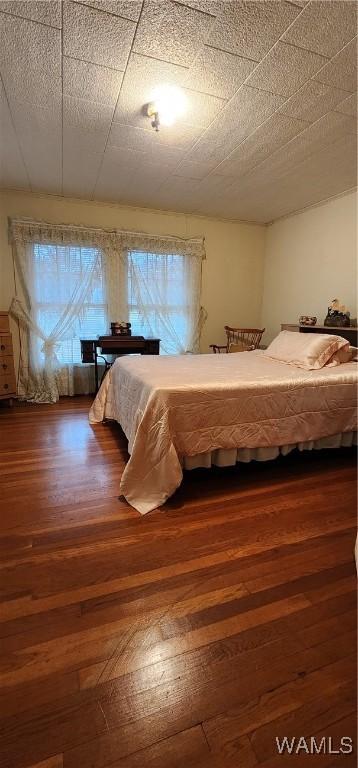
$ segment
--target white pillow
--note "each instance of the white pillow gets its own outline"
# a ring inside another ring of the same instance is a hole
[[[309,370],[314,370],[319,369],[325,366],[335,353],[344,348],[349,351],[349,342],[343,338],[339,336],[329,334],[305,333],[286,331],[281,331],[264,352],[262,353],[270,358]]]

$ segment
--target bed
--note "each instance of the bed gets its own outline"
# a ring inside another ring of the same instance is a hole
[[[181,484],[184,468],[234,463],[238,460],[267,459],[295,448],[332,447],[352,444],[356,438],[356,406],[357,366],[355,362],[309,371],[271,359],[261,350],[219,356],[205,355],[124,357],[117,360],[107,375],[92,406],[89,419],[92,424],[112,419],[119,422],[127,438],[130,457],[122,477],[120,491],[129,503],[142,514],[162,505]]]

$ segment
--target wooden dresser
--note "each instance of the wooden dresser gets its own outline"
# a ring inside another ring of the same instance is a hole
[[[338,335],[349,341],[352,346],[357,347],[358,345],[358,328],[355,326],[350,326],[346,327],[342,326],[325,326],[319,325],[311,326],[288,324],[281,324],[281,330],[285,330],[304,333],[317,333],[334,335]]]
[[[7,312],[0,312],[0,400],[9,400],[11,405],[12,398],[16,397],[16,382],[13,351],[12,338],[10,331],[9,316]]]

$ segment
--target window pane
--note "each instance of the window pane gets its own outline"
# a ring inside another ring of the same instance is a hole
[[[79,338],[94,338],[99,334],[105,334],[107,327],[107,307],[101,253],[95,248],[72,246],[59,246],[47,244],[34,244],[33,280],[35,301],[34,308],[35,320],[43,332],[45,336],[49,336],[62,316],[74,293],[76,287],[85,276],[88,268],[94,268],[98,262],[99,268],[95,271],[93,286],[89,300],[82,311],[74,322],[70,333],[73,337],[60,342],[56,349],[57,358],[61,364],[72,364],[81,362],[80,344]],[[40,359],[44,357],[41,351],[42,341],[37,343]]]
[[[189,332],[187,278],[185,264],[185,257],[177,254],[156,254],[137,251],[131,251],[128,255],[128,298],[129,320],[132,325],[132,331],[134,335],[154,336],[161,339],[161,352],[175,354],[186,348]]]

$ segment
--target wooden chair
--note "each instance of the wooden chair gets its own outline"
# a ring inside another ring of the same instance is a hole
[[[212,344],[210,346],[215,354],[225,352],[229,352],[231,345],[243,346],[243,350],[252,350],[258,348],[265,329],[234,328],[229,326],[224,327],[227,337],[227,341],[226,345],[218,345]]]

